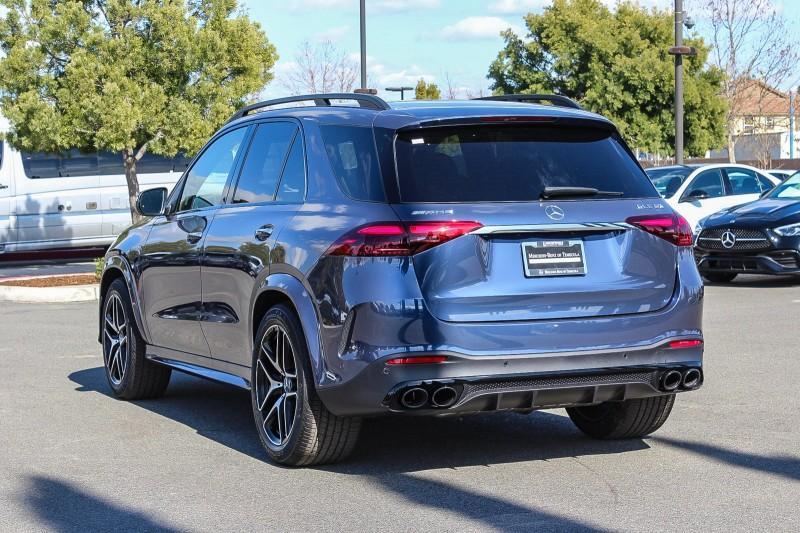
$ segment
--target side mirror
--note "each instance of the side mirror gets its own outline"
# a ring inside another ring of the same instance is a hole
[[[144,216],[158,216],[163,212],[164,206],[167,196],[167,189],[163,187],[145,190],[139,194],[136,204],[137,211]]]
[[[710,195],[705,191],[701,189],[695,189],[689,194],[683,197],[681,201],[684,202],[688,202],[710,198]]]

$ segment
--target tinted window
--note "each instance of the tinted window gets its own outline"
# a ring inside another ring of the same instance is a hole
[[[700,173],[692,182],[684,193],[684,197],[696,196],[705,197],[720,197],[725,196],[725,191],[721,169],[712,169]]]
[[[765,177],[757,174],[757,178],[762,192],[770,190],[774,188],[775,184],[773,183]]]
[[[385,198],[372,129],[368,127],[344,126],[320,126],[322,134],[328,156],[332,169],[345,193],[352,198],[362,200],[383,201]]]
[[[121,153],[106,152],[94,153],[83,153],[77,150],[63,153],[21,152],[24,171],[27,177],[32,179],[65,177],[117,175],[124,174],[124,167]],[[136,169],[138,174],[155,173],[162,173],[174,171],[183,173],[190,159],[180,154],[172,159],[147,152],[137,164]]]
[[[287,122],[271,122],[258,125],[242,168],[233,199],[233,203],[249,203],[269,201],[273,200],[289,146],[297,129],[295,124]]]
[[[747,169],[727,168],[726,173],[730,182],[732,190],[732,194],[736,195],[753,194],[760,194],[762,190],[756,173]]]
[[[469,127],[424,129],[399,134],[395,146],[401,200],[410,202],[538,201],[545,187],[579,186],[618,192],[624,197],[656,197],[656,191],[644,173],[620,142],[607,131],[598,129],[544,126],[535,127],[475,126]]]
[[[178,211],[183,211],[217,205],[221,203],[225,184],[234,164],[236,156],[246,133],[247,128],[239,128],[216,139],[201,155],[188,173],[178,206]]]
[[[660,195],[665,198],[671,198],[676,194],[686,178],[694,171],[690,168],[672,168],[670,169],[650,169],[646,171],[657,190]]]
[[[293,143],[292,147],[285,165],[280,185],[278,189],[277,198],[278,201],[298,203],[304,201],[305,191],[305,162],[303,149],[302,134],[298,132]]]

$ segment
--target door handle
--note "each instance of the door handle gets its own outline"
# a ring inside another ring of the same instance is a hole
[[[272,224],[267,224],[255,230],[255,238],[260,241],[266,241],[272,234],[274,228]]]
[[[200,241],[202,237],[202,232],[191,232],[187,234],[186,239],[190,244],[194,244]]]

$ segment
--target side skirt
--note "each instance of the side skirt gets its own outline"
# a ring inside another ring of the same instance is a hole
[[[250,391],[250,368],[226,362],[215,358],[205,357],[155,346],[147,346],[146,357],[153,361],[170,367],[174,369],[191,375],[234,386]]]

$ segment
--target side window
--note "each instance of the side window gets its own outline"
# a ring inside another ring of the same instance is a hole
[[[352,198],[359,200],[384,201],[385,197],[372,128],[370,127],[325,125],[320,127],[327,154],[334,174],[338,179],[341,187],[345,193]]]
[[[300,203],[304,201],[306,181],[305,180],[305,162],[302,138],[302,133],[298,132],[295,137],[293,144],[285,165],[276,199],[283,202]]]
[[[729,179],[731,186],[733,195],[756,194],[760,194],[762,190],[759,184],[756,173],[747,169],[733,168],[727,168],[726,173]]]
[[[287,122],[269,122],[258,125],[243,165],[233,198],[233,203],[251,203],[269,201],[273,200],[289,146],[298,127],[293,123]]]
[[[712,169],[700,173],[691,183],[684,194],[684,198],[690,197],[703,198],[712,198],[725,196],[724,184],[721,169]]]
[[[761,192],[766,192],[764,191],[772,190],[775,186],[770,180],[763,176],[757,175],[758,180],[760,188],[761,188]]]
[[[247,129],[243,127],[228,133],[215,140],[202,154],[188,173],[178,205],[177,212],[213,206],[221,204],[225,184],[234,164],[238,152],[244,139]]]

